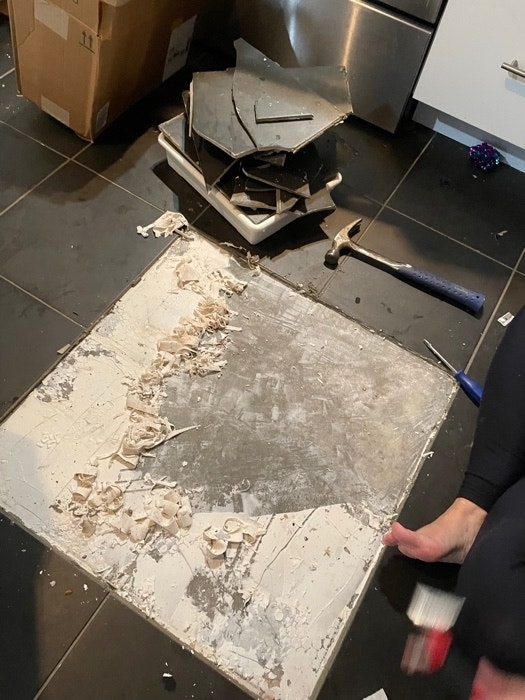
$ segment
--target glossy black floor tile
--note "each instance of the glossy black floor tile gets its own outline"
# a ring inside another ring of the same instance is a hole
[[[47,373],[61,358],[56,352],[66,345],[75,342],[83,332],[81,327],[22,291],[0,277],[0,317],[2,321],[2,329],[0,337],[0,418],[31,389],[33,385]]]
[[[106,700],[162,700],[172,698],[183,700],[247,700],[248,696],[166,635],[162,631],[111,595],[104,603],[78,640],[71,652],[58,669],[49,683],[39,696],[37,700],[70,700],[74,696],[76,700],[92,700],[97,697]]]
[[[0,666],[0,697],[4,700],[31,700],[40,687],[104,599],[106,593],[96,582],[79,569],[45,546],[13,522],[5,515],[0,513],[0,604],[2,612],[2,624],[0,628],[0,652],[2,659]]]
[[[337,273],[320,296],[324,302],[337,307],[344,313],[419,353],[431,357],[422,342],[425,337],[453,363],[460,365],[467,362],[511,273],[508,268],[389,209],[385,209],[359,240],[360,244],[387,257],[411,264],[485,295],[486,301],[482,312],[475,315],[418,287],[413,286],[387,271],[353,256],[340,261]]]
[[[184,213],[189,220],[193,220],[207,204],[191,187],[182,181],[174,188],[170,187],[169,175],[166,171],[166,152],[158,143],[158,125],[183,111],[181,91],[189,86],[189,76],[184,71],[172,78],[128,110],[101,135],[94,144],[78,156],[77,160],[149,202],[162,210],[182,210],[179,200],[192,196],[194,201],[191,206],[186,205]]]
[[[3,78],[1,82],[5,87],[1,88],[0,111],[0,121],[10,125],[25,134],[66,156],[71,157],[87,146],[87,142],[74,134],[70,129],[42,111],[38,106],[18,94],[15,71]]]
[[[525,244],[523,221],[525,217],[525,173],[520,173],[506,165],[501,165],[486,173],[474,167],[469,158],[468,148],[443,136],[437,135],[389,202],[390,206],[510,266],[514,266]]]
[[[30,189],[65,161],[63,157],[29,138],[5,125],[0,123],[0,151],[2,155],[0,163],[0,212]]]
[[[158,132],[149,130],[130,143],[125,145],[104,140],[91,146],[78,157],[78,161],[135,194],[161,210],[181,210],[179,199],[180,194],[175,195],[172,191],[155,172],[155,168],[161,169],[165,161],[165,152],[158,142]],[[191,211],[186,210],[191,219],[196,217],[200,210],[196,204]],[[197,203],[200,199],[192,188],[191,191]]]
[[[394,135],[387,133],[376,127],[351,116],[344,123],[329,131],[327,138],[330,142],[335,142],[335,165],[342,175],[344,184],[351,188],[356,192],[382,203],[386,202],[396,187],[433,136],[432,131],[413,122],[408,121],[401,126],[399,132]]]
[[[8,17],[0,13],[0,76],[3,76],[5,73],[13,68],[13,55],[9,22]],[[2,93],[2,88],[0,82],[0,96]]]
[[[169,238],[143,238],[136,233],[136,225],[147,225],[159,216],[158,210],[82,167],[70,162],[2,217],[3,238],[0,242],[0,274],[12,281],[80,323],[88,325],[97,319],[171,242]]]

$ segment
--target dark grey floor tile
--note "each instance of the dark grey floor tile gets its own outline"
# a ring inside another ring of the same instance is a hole
[[[169,210],[182,212],[191,224],[199,216],[209,206],[207,201],[189,184],[179,176],[169,165],[166,159],[163,158],[152,167],[152,173],[162,184],[156,186],[161,195],[166,197],[167,207]]]
[[[66,345],[75,342],[82,333],[82,329],[77,325],[35,299],[0,278],[0,316],[2,323],[0,337],[0,418],[31,389],[34,384],[61,358],[56,352]]]
[[[10,125],[27,135],[69,157],[77,153],[87,145],[86,141],[79,138],[70,129],[42,111],[38,106],[18,94],[15,71],[4,78],[0,82],[5,85],[1,89],[0,112],[0,121]]]
[[[136,233],[136,226],[149,224],[159,216],[158,210],[80,166],[71,162],[2,216],[2,239],[0,243],[0,273],[28,291],[82,324],[87,325],[94,321],[104,312],[171,242],[169,238],[143,238]]]
[[[79,569],[45,546],[13,522],[5,515],[0,513],[0,604],[2,612],[2,624],[0,628],[0,652],[2,659],[0,666],[0,697],[4,700],[31,700],[37,691],[101,603],[107,594],[98,584]]]
[[[436,135],[429,147],[402,184],[389,203],[391,207],[484,253],[511,266],[515,265],[525,244],[523,224],[525,216],[525,173],[520,173],[506,165],[501,165],[486,173],[474,167],[469,158],[468,148],[443,136]]]
[[[9,19],[4,15],[0,13],[0,75],[4,75],[8,71],[13,68],[14,63],[10,30]],[[0,85],[0,96],[2,93],[2,89]]]
[[[180,211],[183,207],[190,222],[203,210],[207,203],[195,190],[185,183],[175,192],[168,186],[169,174],[166,170],[167,166],[165,150],[158,143],[158,132],[149,130],[129,144],[115,143],[104,139],[92,145],[78,157],[78,161],[147,201],[163,211],[168,210]],[[194,200],[190,205],[189,199]]]
[[[5,125],[0,123],[0,151],[2,155],[0,162],[0,211],[24,194],[66,160],[63,157],[22,134]]]
[[[260,244],[259,248],[264,257],[262,265],[265,269],[294,284],[301,285],[312,295],[317,296],[328,283],[334,274],[334,270],[324,264],[324,256],[331,246],[331,240],[342,227],[358,218],[362,218],[364,228],[368,225],[379,209],[379,205],[363,196],[357,195],[353,189],[342,184],[333,190],[332,197],[337,206],[336,210],[309,217],[305,217],[287,226],[281,231]]]
[[[467,362],[510,275],[510,269],[386,208],[360,239],[362,245],[385,256],[406,262],[486,295],[485,307],[477,316],[420,288],[411,285],[387,271],[355,257],[348,257],[340,262],[338,271],[320,297],[324,302],[337,307],[349,316],[416,351],[431,358],[422,341],[425,337],[455,366],[463,365]]]
[[[150,94],[137,104],[131,107],[115,122],[85,151],[79,155],[77,160],[161,209],[182,211],[191,222],[208,204],[189,185],[180,178],[173,183],[170,177],[171,173],[166,161],[166,152],[158,143],[158,125],[183,111],[182,90],[188,87],[189,79],[187,72],[182,71]]]
[[[432,131],[413,122],[408,121],[401,126],[399,132],[394,136],[356,118],[350,117],[342,124],[329,131],[319,142],[321,151],[333,166],[341,172],[344,184],[357,192],[382,203],[386,201],[433,135]]]
[[[58,669],[51,681],[39,696],[39,700],[91,700],[98,698],[105,700],[163,700],[171,697],[183,700],[247,700],[248,696],[166,635],[151,623],[116,599],[110,596],[90,623],[71,652]]]

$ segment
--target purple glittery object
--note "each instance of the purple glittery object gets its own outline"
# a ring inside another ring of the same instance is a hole
[[[485,171],[497,166],[500,162],[500,153],[494,148],[485,142],[469,148],[470,159],[476,167]]]

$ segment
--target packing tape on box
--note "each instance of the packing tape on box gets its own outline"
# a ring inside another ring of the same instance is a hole
[[[61,8],[44,0],[35,0],[34,11],[35,20],[39,21],[64,39],[67,39],[69,26],[69,16],[67,12]]]
[[[42,110],[55,118],[59,121],[68,126],[70,122],[70,115],[68,111],[58,105],[42,95],[41,100],[41,106]]]

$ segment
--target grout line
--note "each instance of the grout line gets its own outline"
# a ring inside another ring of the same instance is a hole
[[[422,149],[411,165],[400,180],[391,193],[387,198],[384,203],[385,208],[389,202],[397,192],[400,187],[428,149],[435,138],[437,133],[434,133]]]
[[[360,243],[368,231],[380,216],[385,209],[392,198],[396,193],[411,172],[422,157],[433,141],[436,135],[435,133],[434,133],[416,157],[410,166],[386,199],[384,203],[382,203],[377,213],[370,221],[366,228],[356,241]]]
[[[0,123],[5,126],[36,143],[57,154],[70,161],[74,156],[69,156],[61,151],[60,151],[41,140],[32,135],[25,132],[21,130],[12,124],[0,119]],[[83,152],[86,148],[90,146],[89,142],[86,146],[79,150],[75,156]]]
[[[21,286],[14,282],[4,275],[0,273],[0,278],[17,289],[33,299],[77,326],[85,332],[89,326],[85,326],[58,309]]]
[[[146,200],[142,197],[129,190],[118,183],[112,180],[99,172],[88,166],[75,160],[85,149],[84,149],[69,159],[77,165],[91,173],[99,177],[105,181],[115,186],[143,202],[147,204],[161,213],[165,213],[165,209],[157,206]],[[93,144],[88,144],[87,148]]]
[[[23,194],[10,204],[2,210],[0,212],[0,217],[11,209],[15,206],[56,173],[60,170],[66,166],[71,159],[67,159],[38,182]]]
[[[525,256],[525,248],[524,248],[515,265],[499,297],[480,337],[476,344],[469,360],[465,368],[466,372],[471,367],[478,353],[481,346],[488,334],[494,320],[499,314],[502,301],[510,286],[516,274],[520,274],[518,268]]]
[[[15,71],[15,69],[14,67],[12,68],[6,72],[4,74],[0,75],[0,80],[6,77]]]
[[[87,621],[83,627],[76,636],[66,651],[55,666],[37,692],[32,700],[37,700],[52,681],[64,663],[72,653],[79,641],[93,621],[100,613],[108,598],[109,594],[106,591],[104,597]]]
[[[73,156],[68,157],[54,149],[49,149],[62,156],[65,160],[61,164],[14,201],[0,212],[0,217],[7,212],[57,172],[69,164],[73,163],[78,166],[99,177],[105,181],[115,186],[160,212],[164,213],[165,210],[151,203],[123,187],[117,183],[104,176],[92,169],[76,161],[75,158],[80,155],[93,144],[89,143]],[[18,132],[29,138],[32,138],[22,132]],[[13,130],[20,131],[7,124]],[[31,139],[39,143],[41,142]],[[48,148],[45,144],[41,144]]]
[[[394,212],[415,223],[426,228],[451,241],[458,244],[467,249],[484,257],[492,262],[496,263],[510,270],[513,270],[512,266],[508,265],[476,248],[469,245],[450,236],[442,231],[433,227],[410,216],[399,210],[385,205],[388,210]]]

